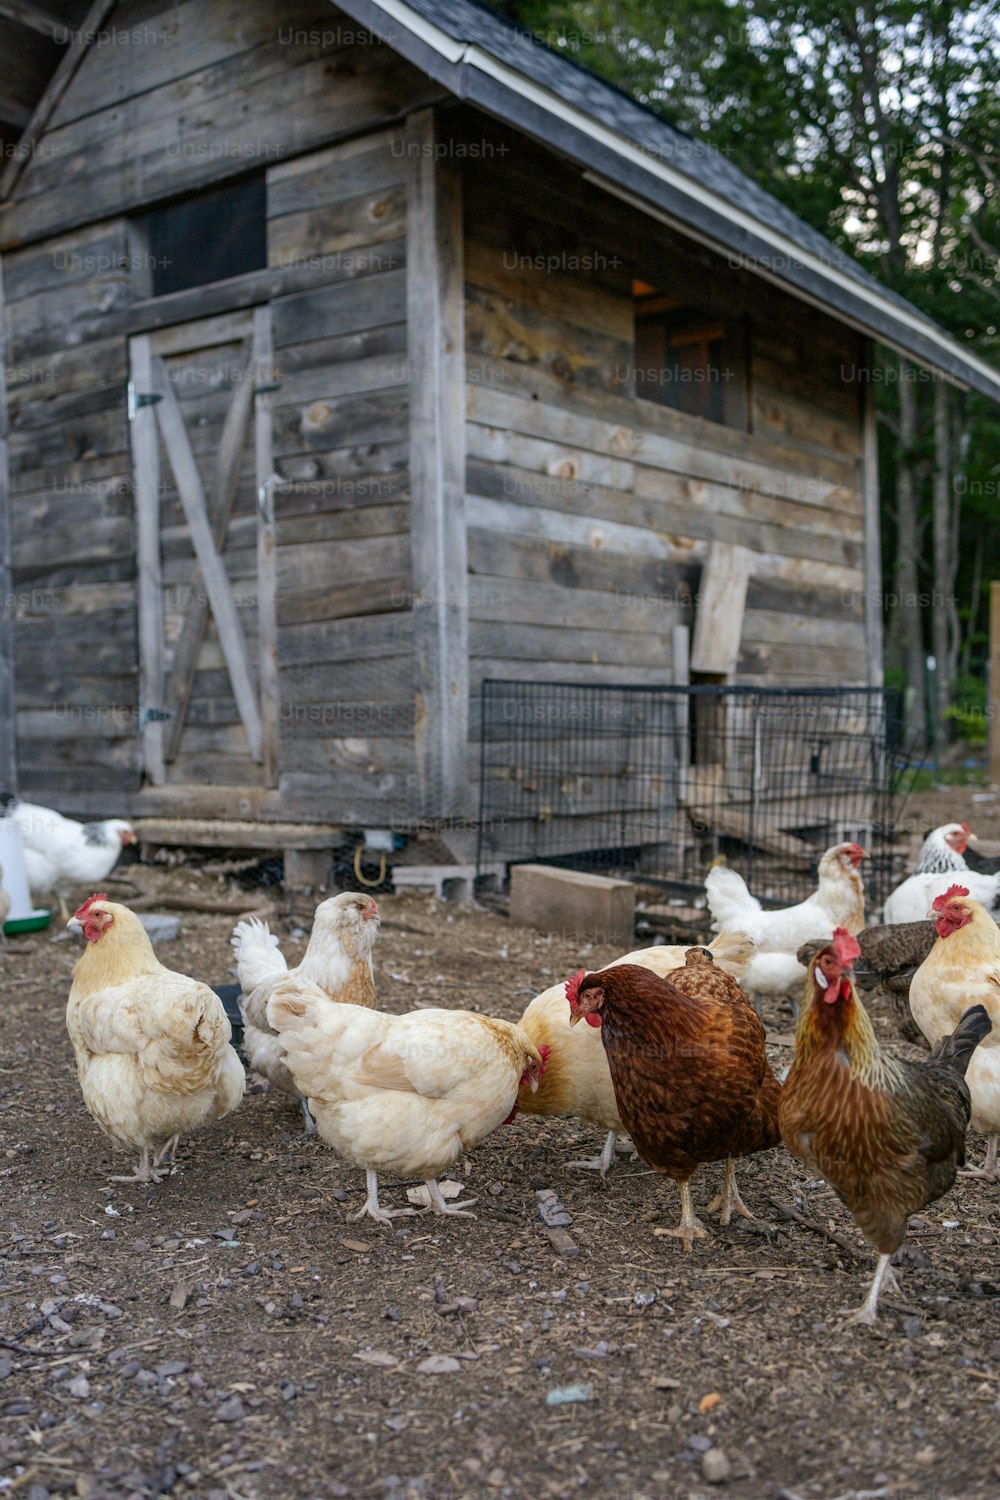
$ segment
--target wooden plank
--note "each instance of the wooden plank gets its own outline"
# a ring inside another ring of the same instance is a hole
[[[875,393],[871,381],[863,383],[863,451],[862,472],[865,538],[864,547],[864,610],[869,666],[869,683],[874,686],[882,686],[884,667],[883,636],[881,526],[877,418]],[[871,341],[865,341],[865,357],[869,370],[875,365],[875,350]]]
[[[262,768],[265,785],[277,785],[279,766],[279,699],[276,543],[273,485],[278,478],[274,472],[271,393],[265,388],[273,379],[274,357],[270,307],[261,307],[254,312],[255,426],[255,476],[258,489],[257,588],[258,661],[262,739]]]
[[[696,611],[690,663],[691,671],[699,673],[720,674],[729,678],[735,670],[739,654],[748,582],[754,557],[746,548],[716,542],[710,548],[703,572]]]
[[[342,827],[331,824],[279,822],[269,823],[248,820],[230,821],[193,817],[181,818],[145,816],[134,820],[135,830],[142,842],[164,846],[271,850],[287,848],[314,850],[333,848],[342,842],[344,835]]]
[[[412,612],[416,661],[418,811],[430,817],[460,815],[468,810],[468,617],[466,521],[465,517],[464,322],[462,182],[453,160],[438,152],[447,139],[441,135],[441,119],[432,108],[408,116],[406,137],[408,169],[406,294],[409,368],[412,573],[414,601]]]
[[[244,345],[240,364],[218,447],[215,472],[208,501],[208,520],[214,549],[221,550],[224,543],[237,484],[253,399],[252,345],[249,339]],[[203,589],[200,569],[196,566],[191,575],[191,585],[182,630],[174,649],[165,707],[171,715],[163,734],[163,755],[166,762],[174,762],[179,752],[192,683],[199,656],[208,615],[208,599]]]
[[[156,418],[152,406],[139,407],[131,427],[134,478],[139,652],[140,737],[146,777],[154,786],[164,782],[164,722],[143,717],[146,710],[163,708],[163,676],[164,646],[161,595],[162,584],[160,554],[160,468]],[[130,342],[130,376],[137,392],[152,391],[152,358],[148,337],[140,336]]]
[[[230,594],[226,569],[215,546],[206,510],[204,491],[175,395],[162,360],[153,359],[153,389],[164,398],[154,408],[174,474],[201,572],[208,594],[216,627],[221,640],[252,759],[261,761],[261,726],[254,683],[250,671],[243,631]]]
[[[6,395],[7,350],[3,260],[0,256],[0,790],[17,791],[17,752],[14,632],[15,599],[12,584],[12,498],[8,457],[8,413]]]
[[[94,0],[79,29],[73,31],[70,43],[35,108],[30,121],[20,139],[17,152],[13,155],[0,179],[0,200],[10,199],[16,185],[33,154],[32,149],[43,133],[79,68],[92,40],[97,34],[117,0]]]

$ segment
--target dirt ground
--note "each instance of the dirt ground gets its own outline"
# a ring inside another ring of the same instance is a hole
[[[363,1200],[362,1174],[301,1133],[298,1113],[286,1099],[257,1088],[234,1115],[184,1143],[177,1173],[157,1188],[108,1184],[113,1156],[81,1103],[63,1018],[77,941],[53,932],[8,943],[0,959],[3,1035],[0,1069],[0,1490],[29,1499],[168,1495],[216,1500],[383,1496],[388,1499],[689,1500],[724,1494],[736,1500],[993,1497],[1000,1494],[1000,1202],[997,1186],[967,1179],[915,1221],[900,1260],[902,1296],[886,1296],[875,1328],[842,1330],[838,1313],[860,1302],[874,1258],[838,1201],[781,1149],[741,1166],[741,1189],[757,1220],[719,1229],[689,1254],[652,1231],[677,1220],[677,1190],[623,1155],[606,1183],[565,1163],[600,1148],[599,1134],[575,1123],[518,1118],[466,1159],[467,1190],[478,1196],[476,1221],[413,1218],[386,1229],[351,1219]],[[516,1019],[530,995],[580,966],[599,967],[613,951],[541,937],[488,910],[456,910],[411,894],[380,900],[385,920],[376,951],[380,1004],[394,1012],[425,1003],[472,1007]],[[165,963],[216,983],[229,979],[231,916],[183,913],[181,939],[159,950]],[[225,881],[180,869],[143,869],[142,879],[159,891],[234,894]],[[537,1209],[536,1191],[552,1188],[568,1214],[575,1255],[559,1255]],[[790,1061],[788,1014],[767,1015],[776,1065]],[[718,1187],[720,1168],[708,1167],[694,1180],[695,1205],[703,1208]],[[303,951],[285,919],[278,924],[290,960]],[[887,1014],[876,1021],[883,1040],[905,1051]],[[406,1189],[387,1179],[382,1202],[401,1207]]]

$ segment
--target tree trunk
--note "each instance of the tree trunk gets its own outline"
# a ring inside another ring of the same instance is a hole
[[[919,551],[918,490],[915,462],[917,438],[917,406],[913,365],[901,355],[898,360],[899,386],[899,438],[897,468],[897,523],[894,612],[896,616],[896,630],[906,681],[904,716],[907,731],[921,738],[926,734],[925,659],[922,637],[918,565]]]

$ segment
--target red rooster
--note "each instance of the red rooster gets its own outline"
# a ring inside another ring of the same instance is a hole
[[[811,960],[796,1037],[795,1059],[781,1094],[779,1117],[782,1136],[789,1150],[832,1186],[880,1256],[867,1299],[847,1321],[868,1324],[875,1322],[879,1293],[885,1281],[895,1282],[888,1261],[904,1240],[908,1216],[948,1192],[964,1159],[964,1142],[972,1108],[965,1073],[976,1047],[992,1030],[988,1014],[981,1004],[967,1009],[953,1033],[939,1041],[931,1057],[917,1064],[891,1058],[881,1051],[867,1014],[853,987],[851,969],[861,950],[855,938],[841,928]]]
[[[766,1057],[764,1028],[743,991],[732,977],[714,966],[708,950],[695,948],[686,954],[686,966],[663,979],[638,966],[622,964],[589,974],[582,970],[566,984],[571,1026],[582,1020],[600,1027],[620,1115],[640,1157],[653,1169],[678,1181],[683,1215],[677,1228],[658,1232],[678,1236],[687,1250],[707,1232],[693,1211],[689,1182],[699,1164],[721,1160],[726,1162],[725,1186],[709,1210],[720,1208],[720,1222],[727,1224],[734,1209],[751,1218],[735,1187],[735,1159],[778,1145],[777,1108],[780,1088]]]

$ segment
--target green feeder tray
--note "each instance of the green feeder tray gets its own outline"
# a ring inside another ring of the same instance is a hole
[[[15,920],[9,920],[3,924],[4,936],[14,936],[32,932],[44,930],[50,923],[52,914],[51,910],[43,909],[36,909],[27,917]]]

